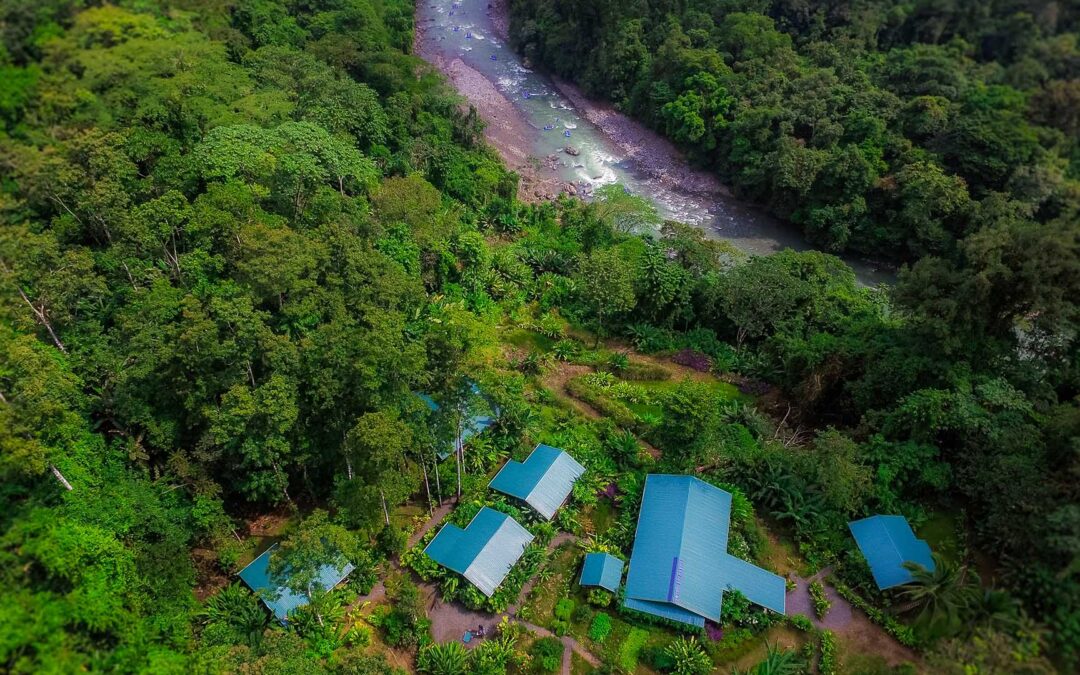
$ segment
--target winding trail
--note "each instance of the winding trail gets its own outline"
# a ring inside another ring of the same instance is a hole
[[[913,650],[901,644],[882,628],[873,622],[862,611],[855,608],[826,581],[832,570],[830,566],[809,577],[793,577],[797,587],[787,594],[786,608],[788,616],[801,614],[807,617],[817,629],[833,631],[844,643],[860,652],[881,655],[891,667],[906,663],[919,663],[919,657]],[[823,619],[817,618],[809,591],[809,584],[815,581],[821,581],[831,607]]]

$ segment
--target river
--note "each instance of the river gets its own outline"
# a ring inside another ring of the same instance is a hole
[[[574,88],[526,67],[505,41],[505,21],[501,0],[493,7],[489,0],[418,0],[416,12],[416,52],[448,75],[455,86],[474,104],[489,126],[488,138],[511,167],[530,176],[539,184],[556,185],[585,197],[600,184],[619,183],[632,193],[651,199],[664,217],[701,227],[709,236],[725,240],[749,254],[764,255],[788,248],[805,251],[812,248],[794,226],[767,215],[761,209],[734,198],[711,174],[690,167],[674,147],[658,135],[607,106],[586,99]],[[848,256],[843,258],[853,268],[860,283],[870,285],[893,282],[895,274],[890,268]]]

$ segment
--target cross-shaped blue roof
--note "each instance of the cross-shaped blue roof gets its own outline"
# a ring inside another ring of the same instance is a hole
[[[626,584],[625,607],[701,627],[706,619],[719,621],[724,590],[737,590],[752,602],[782,614],[785,610],[786,586],[783,578],[727,553],[731,498],[731,494],[691,476],[653,474],[647,476]]]

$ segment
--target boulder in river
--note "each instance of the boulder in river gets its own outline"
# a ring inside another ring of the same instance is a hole
[[[574,156],[578,156],[580,153],[579,149],[569,145],[564,148],[564,152],[569,155]]]

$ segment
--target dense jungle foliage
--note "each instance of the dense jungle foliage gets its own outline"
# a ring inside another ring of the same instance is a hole
[[[1010,22],[867,7],[858,26],[839,12],[791,14],[675,12],[659,22],[640,4],[578,3],[574,30],[640,31],[644,65],[626,55],[611,61],[659,92],[676,56],[701,86],[723,87],[732,118],[708,157],[733,144],[768,156],[753,168],[742,159],[718,160],[796,212],[851,212],[851,246],[925,256],[892,290],[862,288],[842,261],[826,254],[789,252],[751,259],[674,222],[649,237],[627,230],[656,214],[616,187],[593,202],[518,203],[517,180],[481,142],[481,126],[437,76],[411,55],[413,6],[403,0],[0,0],[0,572],[6,603],[0,615],[0,669],[11,671],[393,673],[362,631],[336,632],[345,611],[337,595],[312,596],[312,606],[283,629],[237,584],[206,595],[208,579],[236,571],[239,523],[277,508],[304,513],[281,546],[282,563],[302,572],[310,560],[342,555],[358,565],[349,587],[367,593],[383,560],[405,547],[386,510],[423,496],[429,474],[450,494],[454,467],[432,456],[451,436],[446,419],[431,415],[412,392],[427,391],[446,403],[464,399],[475,379],[503,411],[493,435],[469,450],[471,481],[530,443],[546,423],[633,495],[643,468],[631,460],[638,441],[608,423],[549,421],[529,383],[546,364],[502,357],[501,332],[524,326],[554,335],[557,359],[590,352],[561,326],[629,339],[642,352],[675,353],[776,390],[795,407],[784,433],[750,406],[720,406],[713,391],[688,384],[664,395],[665,420],[633,431],[662,449],[664,470],[710,473],[789,529],[807,560],[842,563],[851,554],[845,521],[887,509],[919,519],[938,506],[962,510],[974,547],[992,557],[986,585],[940,582],[937,594],[909,600],[931,617],[917,643],[943,673],[981,668],[1071,669],[1080,657],[1080,249],[1075,193],[1075,134],[1062,130],[1071,106],[1024,107],[1040,93],[1068,101],[1072,44],[1065,10],[1052,33],[1032,19],[1029,42],[1015,44]],[[409,650],[428,641],[423,602],[408,579],[385,578],[393,609],[376,621],[383,643]],[[471,655],[470,672],[504,672],[509,659],[494,640]],[[847,98],[833,106],[824,92],[769,88],[796,75]],[[877,83],[891,62],[898,76],[929,87],[916,96]],[[808,169],[801,187],[774,188],[775,163]],[[599,396],[618,384],[596,372],[578,386]],[[876,606],[893,602],[864,588],[866,572],[844,579]],[[748,49],[743,66],[715,46],[720,38]],[[561,21],[570,3],[548,3],[544,21]],[[878,14],[891,16],[887,40],[871,29]],[[823,116],[784,121],[814,103]],[[866,168],[855,178],[838,166]],[[618,516],[632,523],[632,502]]]
[[[928,255],[957,266],[975,256],[966,240],[995,223],[1037,232],[1076,221],[1080,172],[1080,53],[1080,6],[1056,0],[996,0],[975,3],[928,0],[867,0],[860,2],[764,0],[647,0],[580,2],[569,0],[510,0],[512,42],[534,63],[574,81],[666,134],[700,163],[716,170],[739,194],[767,205],[773,212],[798,224],[812,241],[829,251],[853,250],[873,257],[910,261]]]

